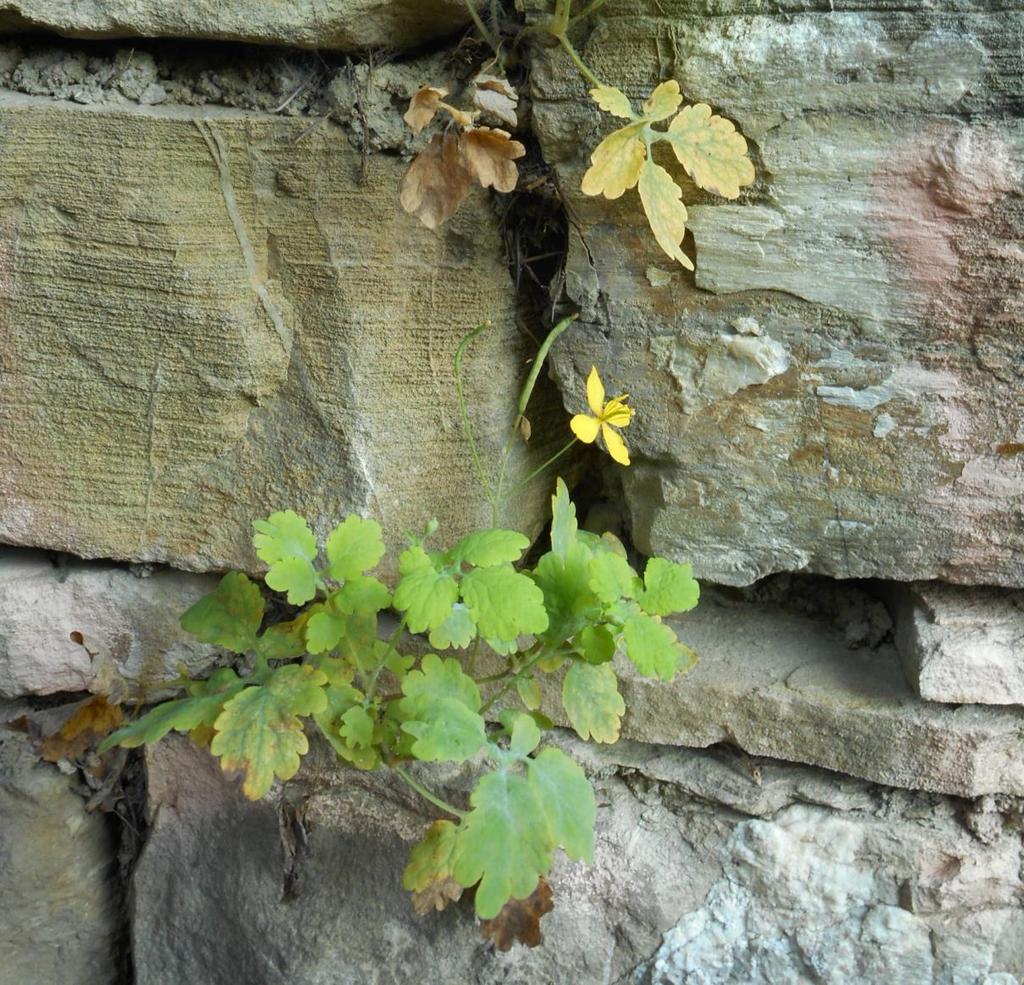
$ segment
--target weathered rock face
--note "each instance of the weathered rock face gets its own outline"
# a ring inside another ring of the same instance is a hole
[[[83,800],[69,790],[69,780],[54,767],[38,763],[23,737],[0,730],[0,952],[3,956],[0,979],[6,985],[115,985],[121,980],[115,953],[120,932],[114,844],[104,816],[86,813]],[[1,708],[5,722],[11,709]]]
[[[161,37],[226,40],[329,49],[408,48],[459,29],[470,21],[464,0],[291,0],[287,3],[221,3],[211,0],[97,0],[69,3],[64,0],[10,0],[0,12],[0,31],[10,32],[46,29],[68,37],[104,38]]]
[[[175,739],[148,753],[154,828],[134,880],[134,961],[139,985],[201,981],[209,985],[257,979],[266,983],[402,985],[429,979],[479,985],[626,981],[746,983],[800,980],[1015,983],[1024,928],[1015,919],[1022,898],[1020,837],[1010,804],[984,812],[984,841],[963,828],[958,801],[877,789],[818,771],[723,754],[661,750],[625,743],[606,754],[571,747],[593,770],[599,795],[598,838],[593,867],[560,864],[552,877],[557,909],[544,920],[545,944],[499,955],[481,938],[465,903],[421,920],[414,917],[398,883],[409,840],[419,836],[427,820],[405,793],[375,777],[313,766],[280,798],[248,805],[206,755]],[[450,774],[447,792],[456,798],[463,780]]]
[[[189,109],[76,107],[7,94],[0,99],[0,455],[0,541],[67,551],[83,556],[166,562],[183,569],[251,568],[250,523],[276,509],[294,508],[323,532],[352,510],[379,518],[393,545],[437,515],[445,540],[488,520],[461,431],[450,370],[459,337],[486,317],[495,323],[466,361],[468,393],[485,461],[493,463],[515,412],[509,391],[531,351],[516,325],[514,295],[490,206],[481,192],[440,235],[425,229],[397,205],[402,162],[377,154],[363,160],[333,124],[206,109],[202,119]],[[507,525],[535,532],[547,510],[548,483],[545,477],[518,494],[502,518]],[[544,439],[562,435],[537,426],[538,440],[516,450],[510,475],[521,476],[550,453]]]
[[[0,548],[0,696],[40,695],[91,690],[119,699],[151,701],[160,695],[160,683],[180,676],[179,664],[184,664],[193,676],[204,676],[218,658],[218,651],[195,640],[180,628],[179,616],[218,583],[215,577],[164,570],[134,572],[109,564],[89,564],[66,558],[58,565],[42,552]]]
[[[637,463],[622,478],[638,547],[693,561],[700,575],[722,583],[747,584],[769,572],[807,570],[833,575],[1024,585],[1024,361],[1024,261],[1022,80],[1016,65],[1020,12],[1015,5],[975,0],[942,3],[834,2],[819,10],[788,4],[696,4],[688,0],[609,0],[579,43],[598,77],[641,99],[661,78],[677,78],[688,101],[705,101],[736,123],[751,145],[759,180],[737,203],[714,200],[695,189],[675,163],[690,209],[695,279],[678,267],[665,287],[653,267],[670,267],[646,226],[635,191],[616,202],[587,198],[578,191],[589,152],[615,124],[586,98],[585,86],[558,48],[540,55],[533,71],[536,131],[557,173],[575,227],[566,283],[589,321],[559,348],[558,369],[570,408],[581,409],[581,376],[592,363],[605,367],[610,389],[629,391],[639,412],[630,433]]]
[[[952,586],[939,583],[925,583],[908,587],[901,600],[897,641],[909,680],[921,697],[929,701],[1002,705],[1024,704],[1024,593],[1017,591]]]
[[[727,741],[751,754],[813,765],[895,787],[972,797],[1006,792],[1024,797],[1024,715],[1018,708],[950,707],[921,700],[907,684],[896,647],[876,640],[879,626],[871,627],[875,603],[850,589],[851,606],[859,598],[865,614],[847,613],[846,626],[863,625],[863,636],[852,640],[825,615],[796,612],[767,599],[740,600],[722,591],[705,590],[699,608],[671,623],[681,639],[699,653],[696,668],[670,684],[639,676],[625,657],[616,657],[616,669],[627,710],[621,734],[640,742],[703,748]],[[550,677],[545,683],[544,711],[557,722],[567,725],[560,697],[560,681]]]

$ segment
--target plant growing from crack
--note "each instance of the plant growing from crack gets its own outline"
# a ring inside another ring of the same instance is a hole
[[[730,200],[738,197],[741,189],[755,181],[754,167],[747,155],[746,140],[729,120],[714,114],[710,106],[700,102],[681,108],[683,99],[677,80],[668,80],[657,86],[637,112],[622,90],[603,83],[587,65],[569,38],[571,28],[599,11],[607,0],[594,0],[573,15],[573,0],[555,0],[553,14],[545,21],[520,32],[520,38],[540,35],[555,39],[591,88],[590,96],[602,111],[629,122],[603,139],[591,155],[591,164],[582,181],[582,193],[614,200],[635,187],[656,241],[665,254],[691,271],[694,264],[682,249],[688,215],[681,188],[667,169],[655,161],[654,147],[666,142],[693,182],[700,188]],[[439,100],[448,93],[428,85],[415,94],[406,118],[417,134],[442,107],[449,114],[448,131],[435,135],[427,149],[414,160],[402,183],[402,205],[433,229],[452,215],[470,191],[474,177],[483,186],[507,193],[515,189],[519,173],[513,162],[527,151],[509,132],[478,127],[477,118],[491,109],[479,97],[481,86],[475,79],[473,99],[477,109],[457,109]],[[495,65],[502,63],[502,41],[497,2],[490,3],[490,24],[486,23],[473,0],[464,0],[479,34],[494,51]],[[503,89],[513,108],[502,119],[515,130],[515,91],[497,69],[499,75],[486,75],[494,87]],[[464,129],[461,138],[451,134],[452,126]],[[656,126],[670,120],[664,129]]]
[[[455,352],[456,389],[474,467],[492,511],[493,525],[443,545],[434,520],[401,551],[394,591],[372,573],[386,555],[381,526],[371,518],[349,515],[320,544],[305,519],[286,509],[254,523],[253,548],[267,570],[263,581],[292,607],[288,619],[268,622],[265,594],[244,572],[232,572],[181,617],[183,627],[200,640],[239,655],[239,665],[216,670],[207,680],[181,680],[182,696],[164,702],[108,737],[99,749],[155,743],[171,731],[184,732],[219,759],[224,770],[244,773],[243,793],[254,800],[297,773],[313,732],[322,736],[341,761],[361,770],[391,770],[441,814],[413,849],[402,880],[419,913],[442,909],[471,888],[486,932],[504,949],[516,939],[538,944],[540,916],[552,907],[546,877],[559,847],[573,860],[592,860],[596,803],[589,781],[580,766],[555,744],[542,744],[557,715],[586,740],[616,742],[625,708],[613,660],[619,652],[639,674],[669,682],[697,659],[662,618],[695,607],[700,591],[689,566],[653,557],[639,575],[616,537],[581,531],[564,481],[555,482],[549,548],[532,564],[523,563],[530,538],[497,525],[501,506],[524,485],[554,465],[577,441],[602,441],[613,459],[629,463],[621,432],[634,416],[624,395],[608,400],[596,368],[587,381],[588,412],[572,418],[573,439],[520,483],[509,484],[507,464],[513,443],[523,439],[527,408],[550,346],[573,320],[567,318],[549,333],[523,386],[504,450],[490,475],[479,454],[462,388],[462,357],[487,324],[472,331]],[[473,763],[480,772],[468,802],[454,802],[430,785],[421,763]],[[382,613],[394,612],[394,628],[384,633]]]

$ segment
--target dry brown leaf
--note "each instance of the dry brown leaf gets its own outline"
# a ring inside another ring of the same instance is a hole
[[[440,102],[447,94],[447,89],[429,86],[424,86],[415,93],[410,101],[409,107],[403,118],[415,135],[419,134],[434,118],[438,110]]]
[[[119,706],[110,704],[104,696],[96,696],[83,703],[71,717],[66,720],[58,732],[44,739],[39,752],[44,760],[54,763],[62,759],[71,760],[81,757],[87,750],[121,725],[123,717]]]
[[[470,190],[472,177],[464,166],[458,137],[454,133],[435,134],[425,150],[412,161],[401,182],[400,201],[406,211],[415,215],[429,228],[434,229],[453,216]]]
[[[463,887],[448,875],[447,877],[439,878],[425,886],[422,890],[413,892],[411,896],[413,907],[418,916],[425,916],[432,911],[442,912],[449,903],[456,902],[462,897]]]
[[[546,880],[542,876],[535,891],[524,900],[509,900],[496,917],[481,923],[481,929],[484,936],[492,939],[497,949],[503,951],[508,951],[517,940],[528,947],[538,947],[544,938],[539,924],[542,917],[554,908],[551,889]]]
[[[513,128],[518,126],[517,106],[519,99],[518,93],[505,78],[482,73],[474,79],[473,101],[477,108],[495,117]]]
[[[510,134],[502,130],[483,127],[476,127],[466,130],[461,139],[462,158],[468,171],[485,188],[492,187],[501,192],[507,193],[514,190],[518,182],[518,168],[513,162],[527,153],[524,145],[512,139]]]

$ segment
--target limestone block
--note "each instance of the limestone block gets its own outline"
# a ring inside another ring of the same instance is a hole
[[[556,909],[543,920],[544,945],[497,954],[475,928],[468,900],[425,918],[415,916],[399,885],[405,853],[428,821],[416,799],[386,779],[310,762],[296,779],[257,805],[246,803],[207,755],[175,736],[147,752],[152,829],[133,882],[133,956],[139,985],[200,981],[210,985],[257,979],[266,985],[359,985],[368,980],[394,985],[432,980],[480,984],[569,982],[586,985],[618,981],[681,982],[674,967],[707,971],[695,980],[733,984],[812,980],[809,968],[821,968],[820,981],[984,981],[984,972],[1010,972],[1021,934],[1013,916],[1022,892],[1020,840],[1004,812],[985,843],[973,837],[958,820],[962,803],[946,798],[882,789],[813,769],[752,760],[734,752],[667,750],[629,743],[605,750],[555,738],[593,774],[599,805],[594,866],[558,862],[552,877]],[[443,796],[465,802],[467,774],[440,772]]]
[[[671,623],[678,634],[700,656],[695,669],[670,684],[639,676],[622,655],[615,659],[627,710],[621,733],[627,738],[650,743],[703,748],[727,741],[753,755],[812,765],[896,787],[973,797],[997,793],[1024,795],[1024,765],[1020,753],[1024,739],[1024,711],[1018,708],[950,707],[923,701],[908,687],[895,646],[887,643],[874,648],[852,648],[843,631],[825,618],[792,611],[775,603],[734,599],[728,593],[705,590],[699,608]],[[560,681],[547,679],[544,711],[560,724],[567,724],[560,702]]]
[[[205,594],[216,587],[216,577],[164,570],[133,572],[113,564],[87,563],[64,557],[58,564],[42,552],[0,548],[0,696],[40,695],[91,690],[122,700],[153,700],[160,692],[160,683],[180,677],[179,666],[184,663],[192,676],[205,676],[217,660],[218,651],[191,638],[179,626],[179,616]]]
[[[0,729],[0,955],[0,981],[6,985],[116,985],[123,980],[116,953],[120,940],[118,888],[116,884],[116,842],[103,814],[87,814],[83,800],[69,789],[69,780],[53,766],[37,763],[24,737]],[[9,707],[1,707],[3,721],[14,715]]]
[[[574,220],[566,283],[586,322],[559,346],[557,364],[569,409],[583,408],[581,379],[592,363],[604,367],[609,389],[629,392],[639,413],[630,431],[636,464],[622,475],[638,547],[693,562],[699,574],[717,582],[746,585],[775,570],[1024,586],[1024,291],[1024,208],[1020,194],[1024,143],[1017,41],[1023,14],[1013,5],[967,0],[920,4],[837,0],[819,12],[803,5],[695,4],[689,0],[610,0],[577,39],[596,76],[640,100],[663,78],[677,78],[688,101],[704,101],[735,122],[748,140],[759,178],[737,201],[730,203],[698,191],[669,153],[664,162],[680,179],[691,216],[685,247],[697,265],[693,276],[660,253],[633,191],[614,202],[584,197],[578,188],[591,150],[616,122],[595,107],[567,57],[556,47],[539,50],[534,67],[535,127]],[[533,0],[530,10],[539,18],[546,4]]]
[[[1001,705],[1024,704],[1024,593],[1018,591],[952,586],[939,583],[921,583],[907,588],[903,594],[898,627],[897,640],[909,681],[921,697],[929,701]]]
[[[87,38],[159,37],[237,41],[327,49],[408,48],[456,31],[470,22],[464,0],[291,0],[285,3],[257,1],[222,3],[212,0],[104,0],[10,0],[0,12],[0,31],[12,32],[46,30],[70,37]]]
[[[485,463],[492,466],[514,416],[514,393],[535,345],[521,334],[496,220],[482,191],[438,234],[399,209],[400,159],[372,153],[364,162],[333,123],[212,109],[76,106],[9,94],[0,97],[0,462],[0,541],[95,557],[161,562],[190,571],[254,567],[250,522],[278,509],[295,508],[323,534],[350,511],[377,517],[394,547],[437,515],[442,544],[489,520],[459,423],[452,373],[453,352],[462,335],[485,318],[494,324],[465,362],[467,390]],[[522,477],[563,441],[564,414],[548,429],[541,400],[530,445],[516,444],[509,477]],[[535,534],[548,509],[549,479],[526,485],[500,518],[506,524]]]

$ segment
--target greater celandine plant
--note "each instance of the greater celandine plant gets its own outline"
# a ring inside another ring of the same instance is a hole
[[[559,847],[572,859],[592,861],[596,802],[582,767],[560,749],[542,742],[553,721],[540,710],[544,694],[557,688],[564,717],[583,740],[616,742],[625,710],[613,660],[620,650],[640,674],[668,682],[696,660],[661,618],[694,608],[700,593],[689,566],[654,557],[638,575],[616,537],[581,531],[564,481],[555,481],[549,549],[530,566],[522,562],[531,540],[519,532],[498,527],[501,504],[580,441],[601,441],[614,460],[628,465],[628,450],[618,429],[629,425],[634,412],[624,395],[607,401],[596,368],[586,384],[589,410],[571,419],[574,436],[560,452],[520,483],[507,487],[507,464],[513,443],[522,439],[526,409],[550,346],[572,321],[567,318],[546,337],[520,394],[515,420],[491,481],[478,452],[461,383],[464,351],[487,326],[477,328],[460,343],[455,360],[456,387],[469,447],[494,523],[445,546],[434,520],[398,556],[399,578],[393,592],[372,573],[386,555],[381,526],[372,518],[347,515],[320,544],[306,521],[289,509],[253,523],[255,555],[269,567],[263,581],[298,611],[284,621],[268,622],[264,591],[244,573],[232,572],[182,616],[182,626],[198,639],[248,658],[203,680],[181,679],[182,696],[158,705],[108,738],[102,748],[156,743],[170,731],[183,732],[218,758],[224,770],[244,772],[243,794],[254,801],[296,774],[314,731],[326,739],[340,760],[362,770],[391,770],[442,814],[413,849],[402,880],[420,913],[439,909],[473,887],[478,917],[497,925],[510,908],[525,907],[535,920],[552,905],[545,877]],[[468,803],[451,804],[406,769],[413,762],[473,763],[480,771]],[[503,670],[478,677],[477,656],[483,646],[502,656]],[[379,621],[388,609],[398,614],[397,628],[382,637]],[[509,946],[509,935],[494,932],[498,946]]]

